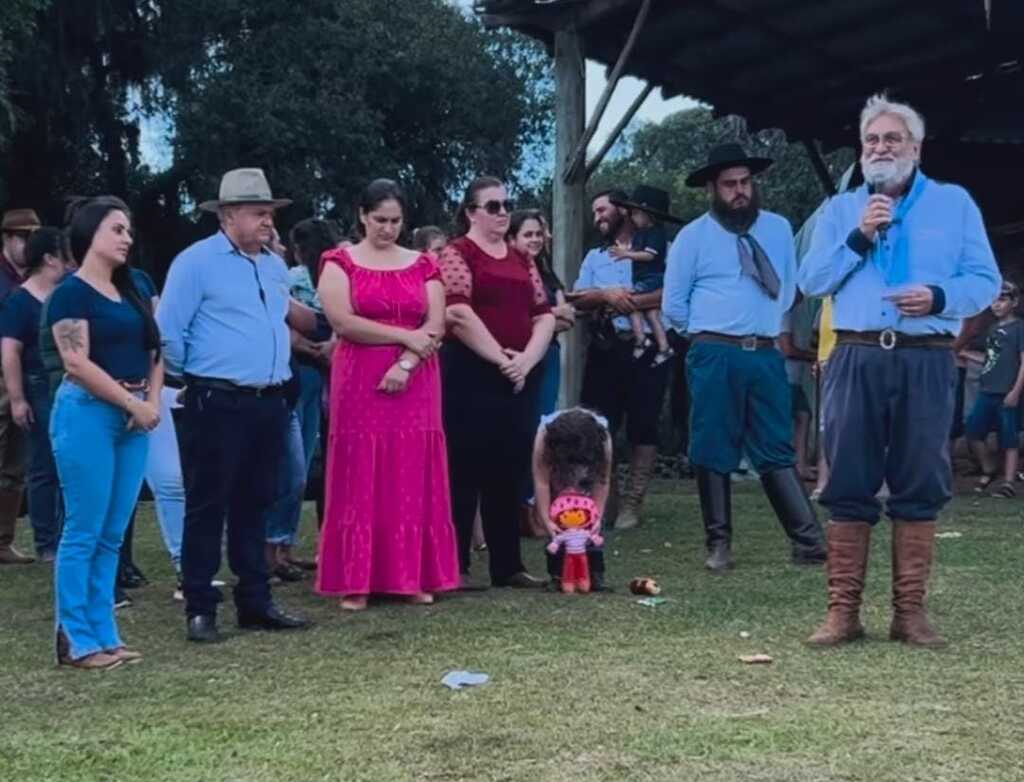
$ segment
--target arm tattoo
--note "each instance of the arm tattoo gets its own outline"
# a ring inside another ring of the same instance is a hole
[[[82,320],[68,320],[57,324],[55,336],[59,346],[62,351],[73,353],[80,353],[85,347],[85,332],[86,322]]]

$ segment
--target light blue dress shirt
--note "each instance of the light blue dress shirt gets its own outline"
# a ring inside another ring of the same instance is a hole
[[[593,288],[597,289],[618,288],[633,289],[632,260],[616,260],[608,253],[607,248],[598,247],[590,250],[584,258],[573,290],[578,291]],[[631,327],[629,318],[625,316],[618,316],[612,319],[616,331],[630,331]],[[649,332],[650,328],[645,317],[644,322],[645,331]]]
[[[902,231],[908,241],[908,282],[890,287],[873,246],[867,249],[850,236],[858,227],[869,196],[867,185],[836,196],[828,202],[817,220],[810,249],[803,259],[798,275],[800,288],[808,296],[833,296],[833,324],[837,330],[878,331],[889,329],[912,335],[959,333],[961,319],[975,315],[990,306],[1000,290],[1001,279],[978,207],[962,187],[926,179],[922,191],[901,222],[889,227],[884,241],[897,242]],[[893,303],[883,298],[911,285],[935,286],[943,291],[939,301],[943,308],[937,314],[920,317],[903,317]]]
[[[286,320],[289,304],[289,276],[284,260],[264,249],[254,260],[242,254],[222,231],[190,246],[176,257],[170,268],[156,316],[161,331],[164,359],[170,373],[228,380],[242,386],[259,387],[283,383],[290,378],[290,340]]]
[[[762,210],[749,232],[762,247],[780,281],[779,295],[773,301],[752,277],[742,274],[737,234],[727,231],[708,212],[685,226],[676,237],[668,253],[663,302],[664,315],[679,333],[714,332],[736,336],[757,336],[774,338],[779,335],[783,316],[794,303],[796,288],[796,264],[793,232],[787,220],[779,215]]]

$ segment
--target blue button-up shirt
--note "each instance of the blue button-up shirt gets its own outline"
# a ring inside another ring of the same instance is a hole
[[[244,255],[222,231],[190,246],[177,256],[171,265],[156,316],[162,334],[163,356],[168,370],[174,374],[223,379],[245,386],[258,387],[282,383],[290,378],[290,341],[286,320],[289,304],[289,278],[284,260],[264,249],[255,259]]]
[[[576,281],[573,287],[574,291],[590,289],[624,288],[631,291],[633,287],[632,260],[616,260],[608,252],[607,248],[599,247],[590,250],[584,258]],[[617,331],[629,331],[631,327],[629,318],[625,316],[618,316],[612,319]],[[644,330],[650,332],[649,323],[644,319]]]
[[[975,315],[990,306],[1000,289],[1001,280],[979,209],[966,191],[959,186],[926,180],[920,194],[901,222],[891,225],[884,241],[897,242],[902,232],[908,240],[908,280],[895,289],[887,283],[885,272],[876,261],[874,248],[859,247],[849,236],[858,227],[869,196],[867,185],[831,198],[816,222],[810,250],[803,260],[799,272],[799,287],[808,296],[833,296],[833,325],[838,330],[875,331],[890,329],[910,335],[959,333],[961,319]],[[903,317],[892,302],[883,298],[913,284],[939,287],[945,299],[942,311],[921,317]]]
[[[749,232],[762,247],[780,281],[779,296],[773,300],[754,279],[742,273],[737,234],[728,231],[708,213],[686,225],[676,237],[668,253],[663,302],[664,313],[674,328],[681,333],[715,332],[737,336],[778,337],[783,316],[794,303],[796,288],[796,265],[793,232],[787,220],[779,215],[762,210]]]

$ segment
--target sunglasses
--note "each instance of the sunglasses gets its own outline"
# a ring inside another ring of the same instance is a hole
[[[505,213],[510,214],[514,208],[513,202],[510,200],[498,201],[500,200],[490,200],[482,204],[473,204],[468,207],[474,210],[479,209],[483,209],[488,215],[495,216],[499,214],[504,210]]]

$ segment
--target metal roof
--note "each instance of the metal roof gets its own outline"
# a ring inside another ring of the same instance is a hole
[[[853,143],[857,137],[856,119],[867,95],[883,90],[916,106],[927,119],[929,138],[979,142],[1024,142],[1024,0],[656,0],[624,72],[660,86],[665,97],[682,94],[712,105],[717,113],[744,115],[752,128],[779,127],[794,139],[818,139],[830,146]],[[556,30],[572,21],[584,38],[586,57],[610,65],[615,63],[643,0],[478,0],[474,6],[488,26],[509,26],[551,45]]]

